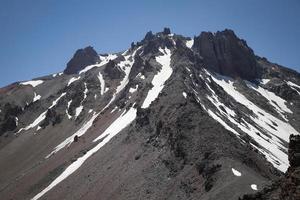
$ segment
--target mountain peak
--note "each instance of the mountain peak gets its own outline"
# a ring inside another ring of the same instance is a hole
[[[245,41],[237,37],[233,31],[228,29],[223,30],[225,31],[219,31],[214,34],[210,32],[203,32],[198,36],[194,38],[194,47],[204,59],[204,65],[208,68],[218,73],[229,76],[234,77],[240,77],[244,79],[251,80],[255,79],[260,77],[260,70],[258,66],[252,48],[248,47]]]
[[[96,64],[95,63],[100,61],[98,54],[94,49],[93,47],[89,46],[86,47],[82,49],[78,49],[75,53],[72,58],[67,64],[67,66],[65,70],[64,71],[65,74],[75,74],[77,73],[85,67],[92,64]]]
[[[299,166],[299,145],[300,81],[299,74],[255,56],[251,48],[230,29],[214,33],[204,32],[193,39],[172,33],[167,27],[163,31],[153,34],[150,30],[141,42],[134,43],[126,50],[120,53],[99,54],[90,46],[76,51],[72,59],[68,62],[65,73],[58,73],[14,84],[0,91],[0,199],[88,199],[93,200],[99,198],[104,199],[216,199],[220,200],[237,199],[247,193],[253,193],[281,175],[289,168],[289,156],[291,167]],[[299,136],[291,139],[290,151],[287,150],[290,133]]]

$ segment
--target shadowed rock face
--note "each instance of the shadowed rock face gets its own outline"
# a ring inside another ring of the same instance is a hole
[[[113,61],[109,61],[107,65],[105,66],[104,71],[108,77],[110,77],[112,79],[117,79],[121,78],[122,74],[123,75],[122,71],[118,65]]]
[[[202,32],[199,36],[194,38],[194,47],[200,54],[204,59],[204,65],[213,70],[224,75],[235,77],[240,77],[244,79],[251,80],[259,77],[260,70],[255,59],[255,56],[251,48],[248,47],[245,41],[240,39],[236,36],[232,30],[227,30],[221,32],[217,32],[216,34],[209,32]]]
[[[65,70],[64,71],[65,74],[75,74],[77,73],[85,67],[96,63],[100,61],[99,57],[96,51],[91,46],[85,47],[87,48],[77,50],[73,57],[67,64],[67,66]]]

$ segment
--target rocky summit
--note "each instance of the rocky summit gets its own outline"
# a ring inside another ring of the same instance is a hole
[[[298,199],[299,190],[300,73],[271,62],[259,56],[241,39],[231,30],[220,31],[215,33],[203,32],[193,38],[175,34],[168,27],[161,32],[155,33],[149,31],[141,41],[133,42],[127,50],[117,53],[98,53],[90,46],[76,51],[63,72],[12,84],[0,89],[0,200],[40,199],[55,200],[59,199],[70,200],[82,199],[89,200],[128,200],[145,199],[194,200],[283,199]]]

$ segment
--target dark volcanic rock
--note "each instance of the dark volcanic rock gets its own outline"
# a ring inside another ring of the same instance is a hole
[[[0,132],[0,136],[4,133],[8,131],[12,131],[12,130],[16,129],[17,125],[16,126],[16,121],[15,117],[11,116],[9,116],[9,117],[5,119],[5,120],[1,126]]]
[[[153,31],[148,31],[150,32],[147,32],[143,40],[143,41],[147,41],[151,40],[155,37],[153,33],[151,32]]]
[[[166,26],[163,31],[164,36],[165,35],[167,35],[171,34],[170,28],[166,28]]]
[[[112,79],[118,79],[122,77],[123,73],[119,66],[113,61],[111,59],[107,64],[104,69],[104,71],[107,75],[109,77]]]
[[[18,106],[13,105],[10,103],[6,103],[4,106],[2,112],[5,114],[1,117],[0,118],[0,136],[4,133],[8,131],[12,131],[16,129],[17,125],[16,118],[21,112],[22,114],[22,108]]]
[[[226,75],[234,77],[240,77],[244,79],[250,80],[260,77],[260,69],[256,61],[255,56],[252,49],[248,47],[245,41],[238,38],[232,30],[226,30],[221,32],[214,34],[210,32],[202,32],[199,36],[194,38],[194,47],[200,54],[204,59],[204,63],[207,68],[211,69],[216,72]]]
[[[52,109],[48,109],[47,114],[46,112],[46,117],[43,122],[42,121],[41,127],[44,128],[50,124],[50,122],[53,126],[61,122],[62,120],[62,116],[56,112],[56,111]]]
[[[293,136],[295,135],[291,135],[290,137],[289,152],[288,150],[290,166],[291,168],[300,167],[300,137],[299,135]]]
[[[73,57],[67,64],[67,66],[65,70],[64,71],[65,74],[75,74],[77,73],[85,67],[96,63],[100,61],[99,57],[96,51],[91,46],[85,47],[87,48],[77,50]]]

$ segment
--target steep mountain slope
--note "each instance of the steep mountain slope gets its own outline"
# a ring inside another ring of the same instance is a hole
[[[283,200],[295,200],[300,199],[300,190],[299,186],[300,178],[300,137],[298,134],[297,136],[291,135],[290,137],[289,150],[288,152],[289,156],[290,166],[283,177],[278,180],[274,181],[272,184],[267,186],[262,190],[254,194],[247,195],[249,194],[244,195],[241,199],[246,200],[254,200],[259,199],[274,200],[278,199]]]
[[[247,193],[253,193],[279,177],[286,171],[289,165],[287,148],[290,134],[298,135],[300,130],[300,77],[299,73],[270,62],[266,59],[256,56],[251,48],[230,30],[214,33],[204,32],[193,39],[172,33],[166,27],[163,32],[157,33],[148,32],[143,40],[132,44],[128,50],[119,53],[98,55],[92,47],[78,50],[68,64],[64,72],[10,85],[0,89],[0,187],[1,199],[237,199]]]

